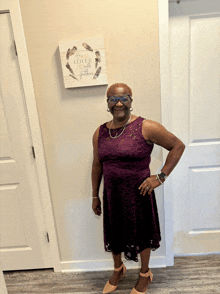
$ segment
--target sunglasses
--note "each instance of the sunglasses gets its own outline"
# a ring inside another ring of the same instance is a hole
[[[129,95],[125,95],[121,96],[109,96],[108,98],[108,102],[112,104],[114,104],[118,103],[119,99],[122,103],[125,103],[129,101],[130,101],[131,96]]]

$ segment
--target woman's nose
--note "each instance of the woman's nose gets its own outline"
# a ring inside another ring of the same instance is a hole
[[[119,102],[120,103],[119,106],[122,105],[123,105],[121,101],[119,100],[116,104],[117,106]]]

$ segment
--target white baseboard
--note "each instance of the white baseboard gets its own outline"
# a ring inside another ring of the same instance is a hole
[[[106,260],[99,260],[69,261],[65,261],[61,262],[61,268],[62,268],[61,272],[65,273],[66,272],[84,272],[101,271],[114,270],[113,263],[113,259],[108,259]],[[166,267],[166,257],[164,256],[157,256],[155,257],[151,257],[150,260],[149,264],[149,268],[162,268]],[[127,269],[140,269],[141,265],[141,261],[139,257],[139,262],[129,261],[125,259],[123,257],[122,260],[125,265]]]
[[[194,256],[209,255],[219,255],[220,253],[220,252],[210,252],[206,253],[195,253],[181,254],[174,254],[174,257],[183,257],[186,256],[184,257],[190,256]]]

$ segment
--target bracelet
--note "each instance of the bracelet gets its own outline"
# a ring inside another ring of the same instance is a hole
[[[161,184],[163,184],[163,182],[161,182],[160,178],[159,180],[159,176],[158,173],[156,179],[158,179]]]

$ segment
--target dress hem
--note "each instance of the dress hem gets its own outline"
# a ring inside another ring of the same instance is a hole
[[[124,258],[127,260],[138,262],[138,257],[137,255],[141,253],[144,250],[148,248],[149,248],[153,251],[156,251],[159,247],[160,249],[160,244],[156,245],[151,245],[153,244],[145,246],[143,247],[145,248],[141,248],[138,246],[130,246],[127,245],[125,249],[118,250],[117,252],[113,252],[115,251],[112,249],[110,249],[110,245],[106,246],[105,247],[105,251],[110,253],[110,252],[115,254],[113,255],[117,255],[124,252]]]

